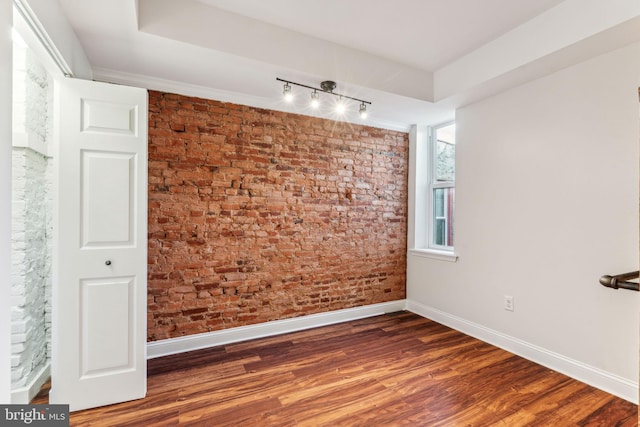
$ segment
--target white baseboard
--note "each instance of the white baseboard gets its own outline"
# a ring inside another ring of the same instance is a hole
[[[51,365],[50,361],[47,361],[34,378],[27,386],[17,389],[11,391],[11,404],[29,404],[31,400],[35,397],[42,387],[45,382],[51,377]]]
[[[273,321],[257,324],[232,328],[206,333],[151,342],[147,344],[147,358],[149,359],[237,342],[277,335],[339,323],[399,311],[406,310],[406,300],[395,301],[308,315],[294,318]]]
[[[638,405],[638,383],[618,376],[532,344],[439,310],[407,299],[406,309],[414,313],[442,324],[489,343],[568,376]]]

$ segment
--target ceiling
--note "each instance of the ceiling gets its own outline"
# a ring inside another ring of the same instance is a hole
[[[594,33],[579,34],[580,26],[564,40],[561,36],[551,47],[548,36],[561,26],[560,17],[574,17],[569,7],[575,0],[202,0],[59,0],[92,66],[95,79],[130,84],[256,106],[334,118],[328,109],[313,114],[307,107],[308,93],[300,91],[297,103],[288,106],[281,101],[282,84],[276,81],[276,77],[318,87],[322,80],[335,80],[338,84],[336,92],[371,101],[370,123],[381,127],[404,129],[415,123],[433,124],[453,118],[454,109],[477,98],[469,94],[490,94],[505,86],[497,80],[515,82],[542,74],[542,68],[549,69],[549,57]],[[345,120],[361,122],[354,114]],[[614,23],[625,21],[622,17],[609,20]],[[601,29],[614,26],[607,21]],[[550,68],[562,66],[556,60]]]
[[[245,16],[310,36],[371,54],[423,70],[432,72],[519,25],[563,0],[346,0],[198,0],[203,3],[219,9]]]

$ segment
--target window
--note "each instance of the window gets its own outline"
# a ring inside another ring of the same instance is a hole
[[[454,252],[455,166],[456,148],[456,124],[452,121],[435,126],[421,125],[414,125],[409,133],[410,149],[409,174],[409,200],[408,237],[409,253],[413,256],[435,259],[443,261],[456,262],[458,257]]]
[[[431,129],[429,141],[429,222],[428,229],[429,235],[428,248],[453,252],[454,240],[455,175],[455,124],[451,122],[436,126]]]

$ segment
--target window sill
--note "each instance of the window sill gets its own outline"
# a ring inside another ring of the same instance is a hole
[[[458,260],[458,256],[452,252],[430,249],[410,249],[409,252],[410,255],[419,257],[435,259],[445,261],[451,262],[455,262]]]

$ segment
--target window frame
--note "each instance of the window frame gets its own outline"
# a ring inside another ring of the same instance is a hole
[[[455,124],[455,119],[429,127],[428,138],[428,182],[427,189],[428,193],[427,212],[427,242],[426,249],[448,254],[454,254],[455,245],[437,245],[434,240],[435,234],[435,223],[436,219],[435,208],[435,190],[440,189],[453,189],[454,193],[453,197],[455,206],[455,173],[453,181],[437,181],[437,133],[438,129],[450,126]],[[445,222],[447,217],[448,204],[445,203]],[[455,208],[453,210],[451,227],[453,225],[453,220],[455,217]]]

